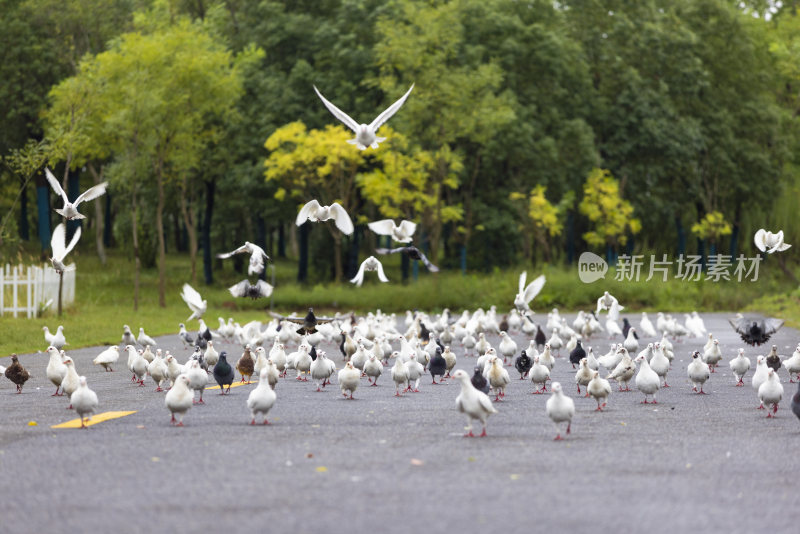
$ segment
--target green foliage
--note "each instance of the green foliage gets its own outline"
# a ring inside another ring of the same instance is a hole
[[[590,172],[583,189],[584,195],[579,205],[579,209],[594,225],[594,229],[582,235],[590,245],[596,246],[611,245],[609,246],[625,245],[627,241],[627,232],[634,234],[638,233],[641,228],[641,222],[632,216],[634,210],[631,203],[621,198],[619,183],[608,170],[596,168]]]
[[[723,214],[717,210],[706,214],[701,221],[692,225],[691,232],[700,239],[709,240],[713,243],[717,241],[720,237],[732,234],[732,227],[725,219]]]

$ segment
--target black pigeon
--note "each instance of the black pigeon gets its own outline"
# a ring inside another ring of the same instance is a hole
[[[766,365],[771,368],[777,373],[781,367],[781,360],[778,354],[776,345],[773,345],[771,350],[769,354],[767,355],[766,360]]]
[[[208,343],[206,339],[200,336],[198,336],[194,343],[195,348],[205,350],[207,347],[207,343]]]
[[[516,369],[520,374],[521,381],[527,374],[530,370],[533,364],[532,360],[527,354],[524,349],[516,359],[514,364]]]
[[[423,342],[428,342],[430,338],[430,330],[425,326],[424,322],[420,321],[420,340],[425,341]]]
[[[542,347],[546,344],[547,340],[547,339],[544,333],[541,329],[539,325],[537,325],[537,331],[534,338],[537,348]]]
[[[258,280],[254,286],[246,279],[228,288],[231,295],[235,297],[249,297],[254,300],[260,298],[270,297],[273,287],[263,280]]]
[[[413,246],[408,246],[406,247],[401,247],[392,249],[380,248],[375,249],[376,253],[384,255],[386,254],[403,253],[407,255],[410,259],[422,261],[430,272],[437,272],[440,270],[429,261],[425,255],[417,248]]]
[[[441,384],[444,374],[446,373],[446,369],[447,365],[446,361],[442,355],[442,351],[438,346],[434,355],[431,359],[428,366],[430,372],[432,377],[432,383],[437,384],[434,377],[438,376],[443,377],[439,379]]]
[[[12,358],[12,363],[5,371],[5,376],[16,385],[18,394],[21,393],[23,385],[30,377],[29,372],[19,363],[17,355],[13,353]]]
[[[476,366],[474,369],[474,373],[471,379],[472,384],[477,390],[481,391],[486,394],[488,394],[490,390],[490,387],[487,380],[482,374],[480,367]]]
[[[299,335],[315,333],[317,332],[316,325],[329,322],[333,320],[333,318],[321,317],[316,317],[313,312],[313,308],[309,307],[308,312],[304,318],[300,318],[293,316],[285,317],[273,312],[269,312],[272,316],[282,320],[287,320],[294,323],[302,325],[296,332]]]
[[[791,408],[793,413],[800,419],[800,383],[799,381],[797,390],[791,400]]]
[[[312,361],[316,361],[317,357],[317,352],[315,347],[313,346],[312,346],[309,354],[311,355]]]
[[[198,331],[198,338],[201,338],[205,340],[205,341],[209,341],[213,339],[213,336],[208,326],[203,323],[203,329]]]
[[[743,341],[752,346],[757,346],[767,342],[772,334],[773,334],[784,325],[784,321],[776,318],[770,318],[758,320],[749,319],[739,316],[734,319],[729,319],[729,322],[736,332],[739,333]]]
[[[213,374],[215,379],[221,390],[221,395],[229,393],[231,385],[235,379],[235,373],[233,368],[227,361],[227,352],[223,351],[219,356],[219,359],[217,363],[214,367]],[[227,385],[227,391],[225,388]]]
[[[344,347],[346,339],[346,334],[344,331],[340,331],[340,333],[342,340],[339,345],[340,351],[343,355],[346,361],[348,356],[346,352]]]
[[[581,359],[586,358],[586,351],[582,347],[581,342],[582,341],[578,340],[575,348],[570,352],[569,359],[575,369],[575,365],[579,364]]]
[[[623,328],[622,326],[623,337],[627,338],[629,329],[630,329],[632,325],[629,322],[627,318],[623,318]],[[634,338],[638,340],[640,338],[639,337],[636,331],[634,329]]]
[[[508,316],[504,315],[500,323],[499,324],[499,330],[504,332],[508,332],[509,328],[508,319],[507,321]]]

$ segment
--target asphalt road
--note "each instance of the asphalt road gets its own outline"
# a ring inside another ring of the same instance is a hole
[[[612,392],[607,413],[596,413],[594,400],[576,397],[572,366],[562,357],[551,374],[576,401],[577,411],[568,439],[554,443],[554,428],[544,412],[547,395],[531,395],[532,384],[515,379],[489,422],[487,439],[462,438],[465,418],[454,409],[458,384],[432,385],[427,374],[418,393],[395,398],[388,367],[376,387],[359,387],[353,401],[343,399],[336,384],[317,394],[312,384],[282,378],[268,426],[249,427],[250,414],[244,402],[253,385],[233,388],[229,397],[207,390],[206,405],[190,409],[183,428],[172,428],[162,394],[132,384],[123,355],[114,374],[90,363],[100,348],[68,351],[100,399],[100,411],[136,410],[135,414],[94,425],[87,430],[54,429],[50,426],[75,418],[65,398],[50,397],[54,390],[45,377],[46,353],[23,355],[20,360],[34,376],[20,396],[8,380],[0,379],[0,533],[59,531],[97,532],[188,531],[347,532],[452,532],[545,530],[640,532],[796,532],[800,523],[800,423],[787,406],[796,386],[781,369],[785,398],[774,421],[765,418],[747,376],[746,387],[735,387],[727,362],[742,344],[720,314],[705,314],[706,325],[720,341],[725,359],[706,387],[707,395],[694,395],[685,373],[691,351],[702,347],[705,338],[675,343],[676,358],[668,378],[671,388],[658,391],[659,405],[642,405],[640,392]],[[798,331],[783,327],[773,338],[785,358],[800,340]],[[184,360],[189,356],[175,335],[156,340]],[[458,367],[470,371],[475,363],[457,346]],[[608,339],[592,339],[597,356],[607,351]],[[755,356],[769,349],[748,348],[746,352],[755,367]],[[325,347],[342,367],[337,348]],[[234,362],[242,350],[228,345]],[[528,340],[513,336],[520,346]]]

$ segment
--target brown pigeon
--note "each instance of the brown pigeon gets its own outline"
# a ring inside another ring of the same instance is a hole
[[[16,385],[18,394],[22,392],[22,387],[26,381],[30,378],[29,372],[19,363],[17,355],[13,353],[12,358],[12,363],[5,371],[5,376]]]

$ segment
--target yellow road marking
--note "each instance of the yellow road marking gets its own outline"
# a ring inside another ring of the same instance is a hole
[[[242,383],[239,381],[235,381],[232,385],[231,383],[231,388],[248,385],[258,384],[258,380],[255,380],[250,383]],[[209,387],[205,388],[208,390],[219,390],[220,386],[218,384],[217,386]],[[226,385],[226,389],[227,391],[227,387]]]
[[[85,422],[85,426],[90,426],[109,420],[124,417],[136,413],[136,411],[110,411],[94,415],[91,419]],[[51,426],[51,428],[81,428],[81,419],[77,418],[66,422]]]

